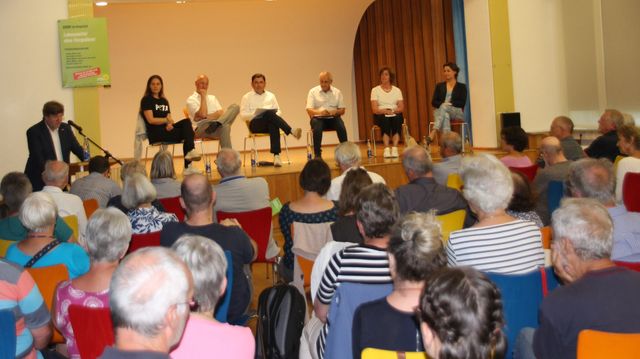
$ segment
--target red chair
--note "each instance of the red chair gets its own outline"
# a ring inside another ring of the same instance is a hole
[[[77,346],[81,357],[84,359],[94,359],[99,357],[103,352],[105,347],[113,345],[115,341],[112,322],[109,308],[93,308],[77,305],[71,305],[68,310],[69,316]]]
[[[509,167],[509,170],[519,172],[525,175],[529,180],[529,183],[533,181],[536,175],[538,170],[538,167],[535,163],[534,165],[526,167]]]
[[[147,247],[160,246],[160,235],[161,231],[156,231],[158,232],[154,232],[143,234],[133,234],[128,248],[127,255],[141,248]]]
[[[614,261],[617,266],[624,267],[635,271],[639,271],[640,273],[640,262],[630,262]]]
[[[630,172],[626,172],[623,183],[623,201],[625,206],[628,211],[633,212],[640,212],[640,173]]]
[[[182,207],[179,200],[180,197],[172,197],[170,198],[166,198],[158,199],[162,204],[166,212],[175,214],[180,222],[183,222],[185,217],[186,212]]]

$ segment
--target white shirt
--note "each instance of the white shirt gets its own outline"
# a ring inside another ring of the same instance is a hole
[[[341,191],[343,182],[346,176],[347,172],[356,167],[351,167],[345,171],[341,175],[336,177],[337,178],[332,179],[330,188],[326,195],[326,199],[334,201],[338,201],[340,196]],[[366,171],[373,183],[378,183],[387,184],[384,178],[378,174],[374,172]]]
[[[47,127],[51,136],[54,147],[55,153],[58,161],[64,161],[62,154],[61,148],[61,144],[59,134],[59,128],[54,129],[56,130],[51,130],[47,125]]]
[[[78,220],[78,233],[80,238],[83,238],[87,223],[87,219],[82,200],[81,200],[79,196],[72,194],[63,192],[59,187],[45,185],[42,190],[42,192],[50,194],[58,208],[58,214],[60,217],[64,217],[72,215],[76,216]]]
[[[632,157],[625,157],[619,161],[617,165],[616,176],[616,201],[622,204],[623,196],[623,185],[625,174],[628,172],[640,172],[640,159]]]
[[[390,109],[394,111],[397,109],[397,105],[398,101],[402,101],[403,99],[402,93],[400,89],[392,85],[391,91],[387,92],[380,86],[375,86],[371,91],[371,101],[377,101],[379,109]]]
[[[307,109],[326,110],[333,110],[345,108],[343,96],[340,90],[332,86],[330,88],[327,92],[322,91],[320,84],[310,90],[308,94],[306,107]]]
[[[261,95],[252,90],[248,92],[242,97],[240,107],[240,113],[244,120],[249,120],[253,118],[257,109],[275,109],[279,110],[275,113],[279,116],[283,115],[276,98],[274,94],[268,91],[264,91]]]
[[[187,99],[186,104],[189,117],[194,122],[194,117],[196,112],[200,109],[201,102],[200,101],[200,94],[194,90],[194,93]],[[207,94],[207,106],[208,114],[214,113],[222,109],[222,107],[220,103],[214,95]]]

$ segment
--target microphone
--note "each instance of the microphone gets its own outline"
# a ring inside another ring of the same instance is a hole
[[[72,120],[68,120],[68,124],[74,128],[78,131],[81,132],[83,131],[82,127],[77,124],[73,121]]]

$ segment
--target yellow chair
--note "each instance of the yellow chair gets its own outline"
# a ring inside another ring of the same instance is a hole
[[[75,238],[76,243],[79,239],[79,232],[78,219],[76,215],[71,215],[63,217],[63,219],[68,226],[72,229],[74,238]]]
[[[579,334],[577,348],[577,359],[615,358],[618,359],[630,359],[640,357],[640,333],[614,333],[591,330],[582,330]]]
[[[8,248],[11,244],[16,243],[16,241],[7,240],[3,239],[0,239],[0,257],[4,257],[6,256],[6,252]]]
[[[614,174],[617,170],[617,168],[618,164],[621,159],[622,159],[626,157],[622,155],[618,155],[618,157],[617,155],[614,161]]]
[[[463,186],[463,182],[459,174],[457,173],[452,173],[448,175],[447,182],[447,187],[455,189],[459,191],[461,191]]]
[[[461,209],[447,214],[435,216],[440,221],[442,229],[442,241],[446,244],[449,238],[451,232],[459,230],[463,228],[466,211]]]
[[[264,137],[268,137],[271,135],[268,133],[252,133],[249,127],[251,121],[245,121],[248,131],[249,131],[247,135],[244,139],[243,156],[243,167],[246,166],[247,142],[248,138],[252,140],[252,146],[251,151],[257,150],[256,149],[256,138]],[[283,130],[279,130],[280,135],[284,144],[285,151],[287,158],[286,164],[291,164],[287,142],[286,135]],[[256,163],[260,162],[257,157],[258,157],[258,152],[256,151]]]
[[[40,292],[49,311],[51,312],[56,289],[59,283],[69,279],[68,270],[64,264],[57,264],[57,265],[35,268],[27,268],[27,270],[32,277],[37,285]],[[61,333],[55,328],[50,343],[64,343],[65,340]]]
[[[362,351],[361,358],[364,359],[399,359],[403,358],[410,359],[426,359],[428,358],[425,352],[401,352],[386,350],[370,348],[366,348]]]

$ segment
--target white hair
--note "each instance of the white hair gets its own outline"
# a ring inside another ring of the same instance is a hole
[[[229,148],[222,148],[218,153],[215,161],[218,170],[222,177],[226,177],[238,174],[242,165],[239,151]]]
[[[87,224],[83,242],[92,261],[103,262],[116,262],[122,257],[128,248],[131,239],[132,229],[129,218],[121,211],[114,207],[110,207],[105,209],[98,209],[90,218]]]
[[[355,143],[347,141],[339,144],[335,150],[335,159],[339,165],[345,166],[352,167],[359,165],[361,161],[361,155],[359,147]]]
[[[44,232],[51,226],[55,225],[58,209],[53,199],[50,194],[42,192],[35,192],[26,197],[19,210],[19,221],[31,232]]]
[[[513,181],[509,169],[499,160],[495,156],[487,154],[480,154],[473,156],[463,158],[461,168],[461,175],[464,185],[463,190],[463,194],[467,201],[476,208],[486,213],[492,213],[507,208],[512,196],[514,189]]]
[[[135,208],[142,204],[151,202],[156,199],[157,193],[155,188],[146,176],[139,173],[135,173],[126,177],[124,183],[122,197],[122,205],[129,209]]]

